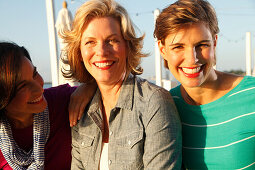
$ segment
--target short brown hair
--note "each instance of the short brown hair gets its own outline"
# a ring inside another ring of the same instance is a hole
[[[218,22],[215,10],[209,2],[205,0],[179,0],[164,9],[163,10],[158,17],[156,21],[154,33],[154,37],[161,41],[162,44],[166,43],[165,42],[166,37],[171,33],[173,33],[186,26],[194,23],[198,23],[201,22],[207,25],[211,32],[212,36],[214,36],[219,33]]]
[[[73,78],[81,82],[87,82],[94,79],[93,78],[86,69],[82,61],[80,46],[82,34],[84,30],[92,19],[98,17],[105,17],[109,16],[115,18],[120,22],[121,30],[123,37],[127,44],[128,55],[127,56],[127,64],[126,68],[128,73],[141,74],[143,70],[140,65],[141,58],[148,55],[141,52],[143,44],[144,35],[137,38],[133,24],[126,10],[119,4],[113,0],[89,0],[80,7],[77,11],[74,19],[72,31],[65,31],[62,35],[64,40],[67,45],[65,49],[68,59],[68,63],[70,66],[70,70],[63,74],[67,78]]]

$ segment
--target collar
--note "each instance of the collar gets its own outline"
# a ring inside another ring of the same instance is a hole
[[[116,107],[122,108],[130,110],[132,110],[133,106],[134,98],[135,77],[136,78],[134,75],[130,74],[129,75],[125,81],[123,82],[120,93],[119,98],[117,102]]]
[[[134,93],[135,77],[134,75],[130,74],[122,84],[120,94],[116,105],[115,108],[122,108],[130,110],[132,110],[133,106],[134,98]],[[100,109],[102,104],[101,99],[101,94],[99,89],[98,88],[90,104],[90,106],[88,112],[89,115],[99,110]]]

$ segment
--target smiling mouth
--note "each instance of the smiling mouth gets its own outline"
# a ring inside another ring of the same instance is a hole
[[[43,99],[43,95],[42,95],[36,99],[32,101],[26,102],[29,104],[36,104],[40,103]]]
[[[179,67],[182,71],[186,77],[193,78],[198,77],[202,71],[204,67],[204,65],[196,67]]]
[[[181,68],[184,73],[189,74],[193,74],[198,73],[201,69],[201,65],[200,67],[190,68],[184,68],[186,67]]]
[[[113,65],[114,61],[109,61],[107,62],[95,62],[94,65],[99,68],[108,68]]]

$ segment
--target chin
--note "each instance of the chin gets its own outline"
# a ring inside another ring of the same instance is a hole
[[[38,113],[42,112],[46,109],[47,105],[47,103],[45,99],[39,104],[37,105],[39,106],[36,106],[34,113]]]
[[[201,82],[195,81],[184,81],[184,83],[180,83],[185,87],[191,88],[195,87],[193,88],[197,87],[200,87],[201,86]]]

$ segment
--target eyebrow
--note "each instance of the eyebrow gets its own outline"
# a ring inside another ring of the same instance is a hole
[[[203,40],[201,41],[200,41],[197,43],[196,44],[204,43],[211,42],[211,40]]]
[[[200,41],[194,44],[197,45],[203,43],[207,43],[212,41],[210,40],[204,40]],[[184,43],[173,43],[175,44],[171,44],[168,46],[173,46],[184,45]]]
[[[116,36],[120,36],[116,33],[114,33],[106,37],[106,39]],[[92,36],[93,37],[90,36],[88,37],[84,37],[84,40],[89,39],[96,39],[96,38]]]

